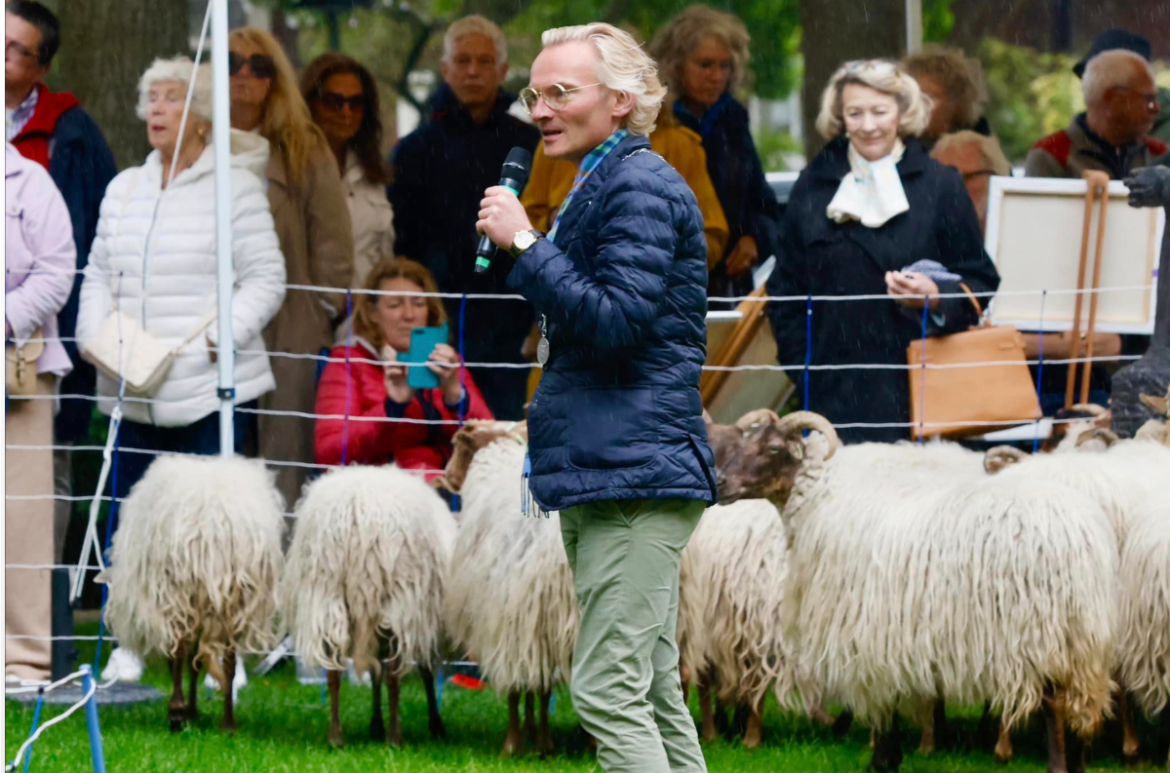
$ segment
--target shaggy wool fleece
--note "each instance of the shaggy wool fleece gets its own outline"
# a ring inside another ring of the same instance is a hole
[[[825,443],[812,435],[806,463],[783,515],[792,529],[787,631],[802,660],[832,695],[880,728],[888,723],[897,707],[939,695],[953,703],[993,702],[1008,728],[1039,707],[1045,687],[1051,683],[1066,692],[1073,729],[1091,732],[1109,703],[1117,561],[1116,543],[1097,504],[1067,488],[1011,469],[990,478],[965,473],[946,475],[914,465],[898,466],[883,449],[860,446],[844,449],[824,463]]]
[[[108,578],[110,588],[106,619],[121,645],[144,656],[157,653],[174,658],[180,646],[198,643],[197,658],[221,684],[225,681],[220,664],[226,651],[266,651],[274,642],[275,589],[284,563],[281,548],[285,506],[262,462],[238,458],[159,456],[122,504],[119,527],[114,536]]]
[[[352,657],[359,674],[376,667],[387,645],[389,658],[396,660],[399,674],[416,665],[430,666],[440,654],[442,636],[441,613],[446,577],[457,525],[440,496],[418,476],[397,468],[352,466],[331,471],[311,484],[296,510],[297,523],[281,588],[283,616],[297,652],[313,667],[344,669],[344,658]]]
[[[549,512],[548,517],[526,517],[521,514],[522,473],[526,447],[510,438],[502,438],[475,453],[462,489],[462,519],[452,558],[452,571],[444,616],[452,640],[478,661],[493,687],[501,693],[525,690],[546,692],[568,677],[579,624],[579,613],[572,576],[561,537],[558,514]]]

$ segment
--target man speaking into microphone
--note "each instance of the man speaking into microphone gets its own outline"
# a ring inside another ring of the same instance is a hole
[[[532,495],[544,510],[559,510],[562,534],[582,613],[571,678],[571,693],[583,727],[598,740],[598,760],[607,772],[676,773],[706,770],[692,719],[682,699],[675,640],[680,555],[706,506],[715,500],[715,478],[697,384],[705,357],[706,253],[703,222],[695,198],[679,174],[651,150],[648,139],[665,94],[654,63],[628,34],[606,23],[548,30],[521,98],[541,131],[546,155],[579,163],[576,179],[547,236],[534,231],[517,197],[501,186],[487,189],[476,227],[516,261],[507,283],[534,303],[543,335],[539,352],[546,371],[528,412]]]

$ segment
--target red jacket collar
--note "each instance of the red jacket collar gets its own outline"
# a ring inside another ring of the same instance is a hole
[[[38,92],[38,100],[33,114],[18,136],[30,134],[52,134],[61,115],[73,108],[79,106],[79,102],[73,94],[65,92],[57,93],[50,92],[43,83],[38,83],[34,86]]]

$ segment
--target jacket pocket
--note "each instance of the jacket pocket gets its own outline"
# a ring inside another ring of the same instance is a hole
[[[654,462],[659,450],[655,389],[651,387],[631,388],[625,387],[581,389],[565,397],[572,400],[574,417],[570,421],[567,434],[569,442],[568,457],[570,466],[584,470],[604,470],[627,469],[646,466]]]

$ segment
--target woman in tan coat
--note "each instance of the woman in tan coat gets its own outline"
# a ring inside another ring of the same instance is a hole
[[[231,111],[233,128],[258,132],[269,141],[272,153],[266,173],[270,206],[286,263],[288,284],[336,288],[336,294],[289,289],[281,310],[264,331],[277,389],[261,400],[261,410],[312,413],[315,402],[316,360],[281,356],[281,354],[316,355],[333,344],[333,327],[346,317],[347,290],[352,284],[354,251],[352,229],[337,163],[300,93],[294,71],[275,38],[261,29],[243,28],[230,33]],[[314,422],[309,418],[261,414],[259,425],[259,454],[274,462],[312,463]],[[309,469],[285,466],[278,469],[278,485],[290,507],[296,502]]]

